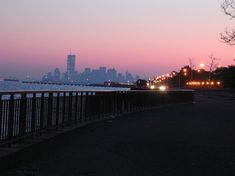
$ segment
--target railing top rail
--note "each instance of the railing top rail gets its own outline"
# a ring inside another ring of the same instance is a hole
[[[78,93],[82,92],[86,93],[84,92],[95,92],[100,93],[104,92],[102,93],[118,92],[125,92],[129,90],[117,90],[119,91],[113,90],[85,90],[87,91],[81,90],[20,90],[18,91],[0,91],[0,95],[9,94],[17,94],[30,93],[28,94],[33,93],[63,93],[76,92],[74,93],[78,92]]]
[[[96,93],[110,93],[127,92],[139,93],[150,92],[192,92],[195,90],[189,89],[170,89],[165,91],[157,90],[85,90],[87,91],[81,90],[30,90],[12,91],[0,91],[0,95],[20,94],[24,94],[24,93],[28,94],[41,93],[71,93],[69,92],[76,93],[91,93],[89,92]]]

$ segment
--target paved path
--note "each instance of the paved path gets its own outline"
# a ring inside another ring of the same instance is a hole
[[[129,115],[124,117],[95,124],[79,129],[75,130],[49,140],[31,148],[22,160],[18,167],[12,171],[7,175],[63,176],[102,176],[106,175],[111,176],[151,176],[203,176],[224,176],[235,175],[235,93],[201,93],[196,95],[196,104],[175,106]]]

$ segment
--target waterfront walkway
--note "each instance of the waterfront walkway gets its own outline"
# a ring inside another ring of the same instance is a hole
[[[172,106],[125,116],[116,119],[104,121],[81,128],[56,137],[36,145],[22,152],[22,156],[17,163],[18,167],[13,169],[6,175],[51,176],[105,176],[121,176],[125,175],[132,176],[147,176],[151,175],[156,176],[203,176],[215,176],[219,175],[224,176],[234,175],[235,171],[235,93],[219,92],[201,92],[196,94],[196,103],[194,104]]]

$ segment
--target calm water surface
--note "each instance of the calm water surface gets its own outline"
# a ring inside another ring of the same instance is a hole
[[[125,91],[130,90],[127,88],[123,88],[105,87],[100,87],[88,86],[84,86],[60,85],[41,84],[32,84],[19,82],[11,81],[0,81],[0,91],[12,91],[29,90],[67,90],[84,91],[89,91],[106,90],[120,90]]]

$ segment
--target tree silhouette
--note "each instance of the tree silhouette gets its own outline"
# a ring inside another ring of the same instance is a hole
[[[221,3],[221,7],[224,13],[232,19],[235,18],[235,1],[233,0],[224,0],[222,4]],[[226,28],[224,32],[225,33],[221,33],[221,37],[220,35],[222,41],[230,45],[235,45],[235,29],[230,29]]]
[[[195,65],[194,66],[193,62],[191,58],[189,58],[189,62],[190,72],[190,80],[193,80],[193,72]]]
[[[217,61],[220,59],[213,56],[215,55],[212,54],[208,56],[210,60],[210,62],[208,66],[209,68],[209,80],[211,80],[211,76],[212,72],[216,69],[218,65]]]

